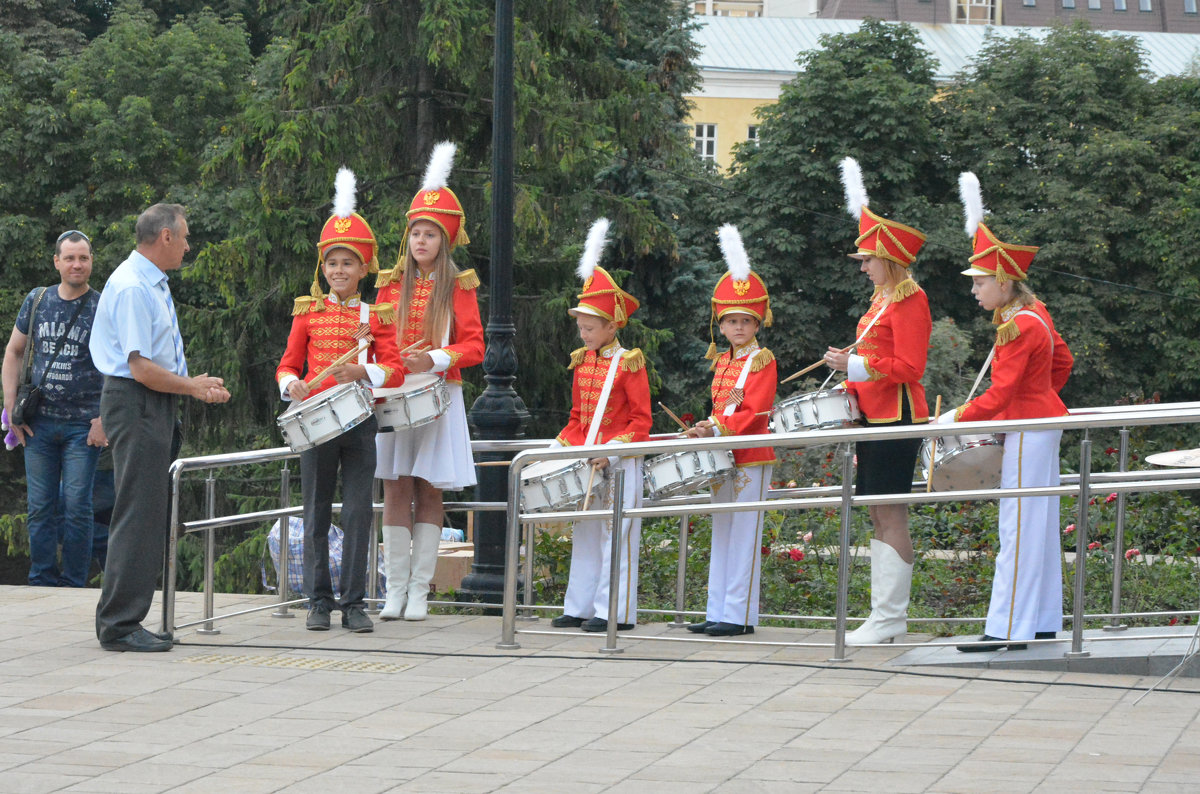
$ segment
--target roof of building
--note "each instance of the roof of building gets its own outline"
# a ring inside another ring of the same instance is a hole
[[[820,36],[855,32],[863,21],[843,19],[747,18],[707,16],[696,19],[700,23],[694,37],[701,47],[697,66],[708,72],[734,72],[788,75],[797,72],[797,57],[802,52],[820,49]],[[937,63],[935,80],[950,81],[967,67],[980,49],[987,34],[1008,38],[1024,33],[1037,38],[1043,38],[1051,29],[1034,27],[907,23],[912,25]],[[1098,31],[1110,35],[1128,36],[1138,39],[1145,54],[1145,63],[1154,78],[1181,74],[1200,59],[1200,35],[1175,33]]]

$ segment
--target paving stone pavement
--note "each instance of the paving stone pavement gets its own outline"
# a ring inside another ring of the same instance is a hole
[[[643,641],[625,641],[622,655],[600,655],[603,638],[578,632],[519,636],[520,650],[497,651],[501,620],[497,617],[433,615],[425,622],[377,622],[375,633],[306,632],[302,613],[289,621],[260,612],[218,623],[220,635],[184,629],[170,654],[123,654],[102,651],[94,638],[95,591],[0,586],[0,794],[67,792],[249,794],[272,792],[521,792],[996,792],[1200,791],[1200,682],[1186,678],[1133,704],[1155,677],[1028,671],[895,667],[901,649],[858,649],[848,663],[828,663],[829,649]],[[767,627],[756,639],[827,641],[831,633]],[[219,612],[265,605],[264,596],[216,596]],[[180,624],[200,617],[201,596],[182,592],[176,610]],[[676,628],[640,625],[633,636],[678,636]]]

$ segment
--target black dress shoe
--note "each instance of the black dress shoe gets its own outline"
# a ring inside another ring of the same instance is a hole
[[[724,637],[741,635],[754,633],[754,626],[736,624],[725,622],[718,622],[705,629],[704,633],[709,636]]]
[[[584,620],[583,618],[568,615],[564,613],[551,621],[551,626],[558,628],[578,628],[583,624]]]
[[[115,640],[103,641],[99,644],[104,650],[126,652],[161,652],[168,651],[174,646],[171,640],[158,637],[143,628],[140,627],[133,632]]]
[[[1056,639],[1058,633],[1054,632],[1036,632],[1034,639],[1037,640],[1049,640]]]
[[[987,652],[996,651],[1004,649],[1013,650],[1023,650],[1027,648],[1027,643],[1007,643],[1003,639],[984,634],[980,639],[972,643],[956,646],[958,651],[963,652]]]
[[[147,630],[151,635],[159,639],[173,642],[173,633],[169,631],[157,632]]]
[[[592,632],[606,632],[608,627],[608,621],[603,619],[594,617],[583,623],[581,627],[583,631]],[[618,623],[616,628],[620,631],[627,631],[635,628],[635,624],[622,623]]]
[[[310,607],[306,620],[306,629],[312,631],[328,631],[330,627],[330,608],[321,602]]]
[[[690,624],[686,626],[686,630],[692,633],[704,633],[708,628],[717,625],[715,621],[706,621]]]

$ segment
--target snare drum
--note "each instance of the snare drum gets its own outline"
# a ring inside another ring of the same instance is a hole
[[[570,510],[582,503],[589,478],[589,470],[586,459],[540,461],[523,469],[521,486],[522,512],[550,512]],[[602,481],[602,476],[595,476],[592,489],[598,494]]]
[[[645,482],[652,498],[662,498],[698,492],[717,485],[733,473],[734,462],[731,450],[684,451],[658,456],[645,462]]]
[[[1004,451],[1003,442],[994,435],[949,435],[939,438],[928,438],[921,447],[922,468],[928,481],[932,465],[932,477],[931,490],[938,491],[1000,488],[1001,482],[1001,469]]]
[[[443,377],[427,373],[406,375],[404,384],[398,388],[373,389],[373,394],[376,400],[374,410],[380,431],[408,430],[431,423],[443,416],[450,404],[450,392]]]
[[[300,452],[326,442],[359,425],[372,415],[372,404],[369,390],[356,381],[337,385],[291,406],[276,420],[287,443],[293,451]]]
[[[776,433],[785,433],[812,430],[837,429],[856,423],[862,416],[855,396],[844,389],[827,389],[794,396],[779,403],[772,411],[770,418],[771,430]]]

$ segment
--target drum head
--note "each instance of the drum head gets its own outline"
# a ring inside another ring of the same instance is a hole
[[[1189,450],[1174,450],[1146,456],[1145,460],[1152,465],[1170,467],[1195,467],[1200,466],[1200,449],[1191,449]]]
[[[941,457],[935,465],[932,480],[932,490],[937,491],[999,488],[1001,484],[1001,469],[1004,451],[1004,446],[995,440],[966,446],[949,452]]]
[[[522,482],[538,479],[565,471],[584,463],[584,459],[579,459],[539,461],[528,466],[523,469],[521,475]]]
[[[386,388],[372,389],[372,394],[375,399],[384,399],[397,394],[419,391],[432,386],[440,379],[439,375],[428,373],[406,374],[403,386],[392,388]]]

